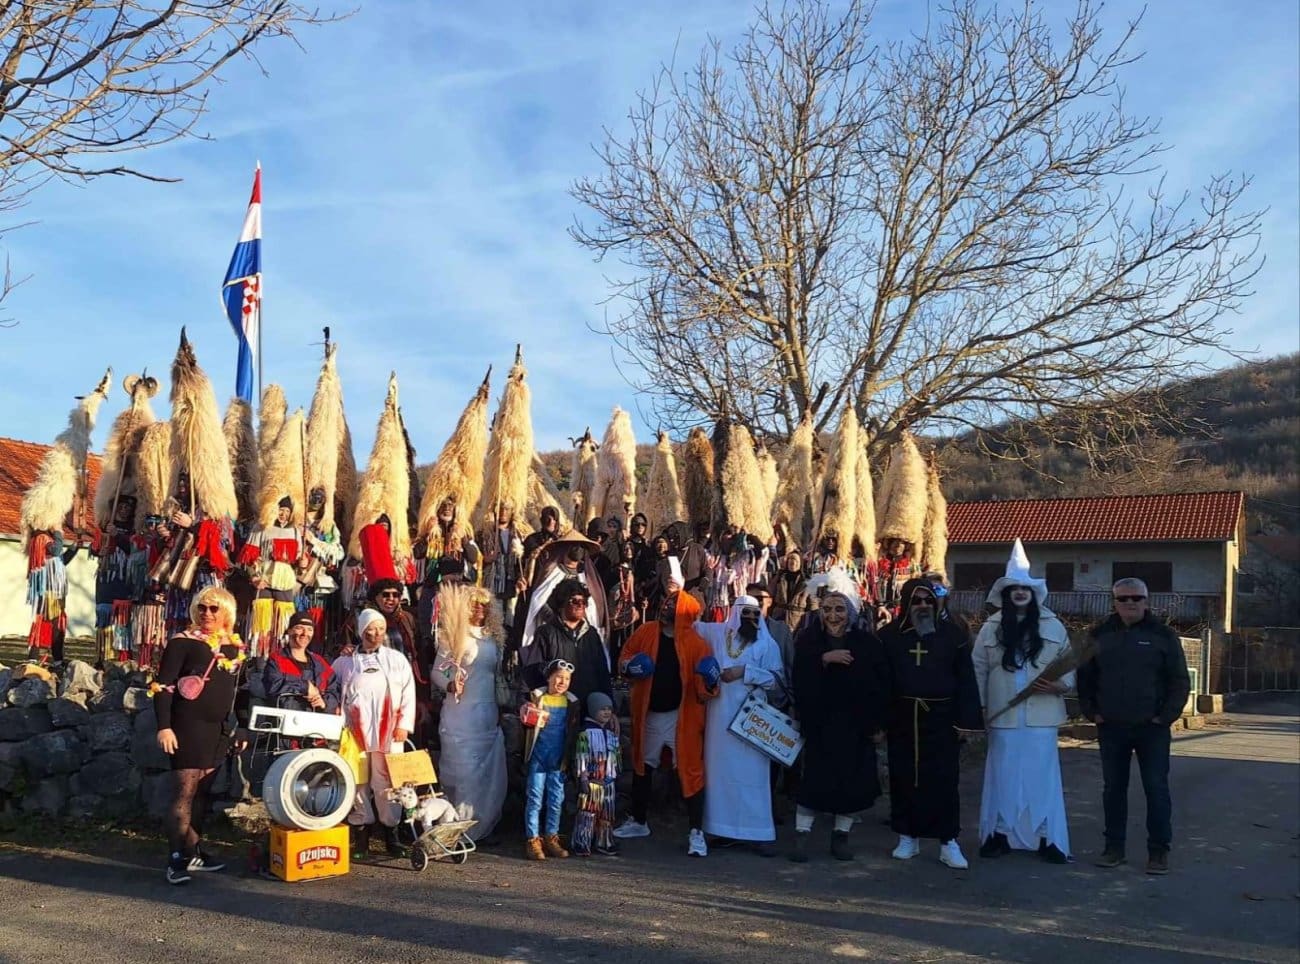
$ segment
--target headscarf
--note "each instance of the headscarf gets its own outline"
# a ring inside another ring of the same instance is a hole
[[[728,633],[738,632],[741,622],[741,610],[750,607],[761,610],[761,606],[755,597],[748,595],[743,595],[736,598],[731,608],[726,621],[724,625]],[[765,638],[776,646],[775,642],[768,629],[765,621],[760,614],[757,624],[758,634],[753,642],[758,644]]]

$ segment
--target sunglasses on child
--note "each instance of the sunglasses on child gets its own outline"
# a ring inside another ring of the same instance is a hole
[[[575,672],[575,665],[569,662],[562,660],[556,660],[552,667],[552,672],[558,670],[570,673]]]

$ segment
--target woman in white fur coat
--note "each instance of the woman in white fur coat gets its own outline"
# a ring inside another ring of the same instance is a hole
[[[1044,668],[1070,647],[1067,630],[1045,605],[1048,590],[1044,581],[1030,576],[1027,557],[1018,539],[1005,575],[994,584],[987,601],[998,608],[983,625],[974,644],[973,663],[987,724],[988,742],[980,817],[981,857],[994,858],[1016,850],[1036,851],[1046,862],[1061,864],[1068,862],[1070,850],[1057,741],[1057,727],[1067,719],[1063,695],[1075,684],[1073,671],[1053,682],[1037,678]],[[998,716],[1016,694],[1032,684],[1034,692],[1027,700]]]

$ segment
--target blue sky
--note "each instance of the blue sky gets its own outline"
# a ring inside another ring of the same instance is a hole
[[[618,131],[634,94],[675,51],[690,62],[710,35],[734,38],[751,15],[749,0],[670,0],[646,4],[554,2],[477,5],[373,0],[344,23],[302,34],[303,51],[284,43],[258,49],[267,77],[249,64],[236,64],[214,91],[202,129],[212,140],[177,143],[134,158],[145,170],[184,179],[172,186],[105,178],[86,186],[50,185],[13,219],[33,222],[5,238],[13,274],[28,279],[2,306],[17,325],[0,331],[6,377],[0,378],[0,434],[48,442],[61,428],[72,396],[92,388],[106,362],[121,376],[145,366],[165,377],[181,324],[186,324],[223,405],[233,389],[236,345],[219,307],[218,287],[239,230],[255,160],[264,167],[265,373],[284,386],[292,405],[308,405],[319,362],[320,327],[329,323],[338,342],[348,414],[362,459],[368,451],[390,368],[399,371],[404,411],[421,460],[432,460],[488,364],[495,365],[494,395],[520,339],[529,365],[538,446],[554,447],[589,424],[599,435],[613,405],[635,406],[635,397],[611,364],[608,344],[587,329],[606,311],[603,271],[564,232],[579,211],[567,192],[573,178],[596,171],[591,147],[606,124]],[[1269,355],[1297,349],[1300,193],[1300,15],[1293,0],[1156,0],[1147,12],[1134,48],[1147,54],[1125,74],[1130,109],[1159,117],[1170,187],[1194,189],[1215,172],[1252,172],[1251,205],[1269,208],[1262,242],[1268,261],[1244,314],[1229,321],[1235,346]],[[899,38],[924,24],[925,4],[893,0],[877,7],[876,31]],[[1115,26],[1140,12],[1139,3],[1112,2],[1104,15]],[[96,435],[96,446],[125,399],[117,388]],[[649,440],[652,427],[638,422],[638,439]]]

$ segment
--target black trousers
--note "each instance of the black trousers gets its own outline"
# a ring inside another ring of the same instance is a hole
[[[633,818],[641,823],[646,823],[655,768],[646,765],[642,774],[633,774],[630,812]],[[703,810],[703,790],[689,797],[683,796],[687,809],[689,823],[692,830],[702,830]]]
[[[1108,846],[1122,850],[1125,844],[1128,813],[1128,792],[1132,757],[1136,755],[1147,806],[1146,819],[1148,851],[1155,853],[1166,852],[1170,846],[1172,834],[1169,771],[1171,734],[1169,725],[1154,723],[1131,724],[1104,722],[1098,725],[1098,737],[1103,776],[1103,802],[1105,821],[1105,839]]]

